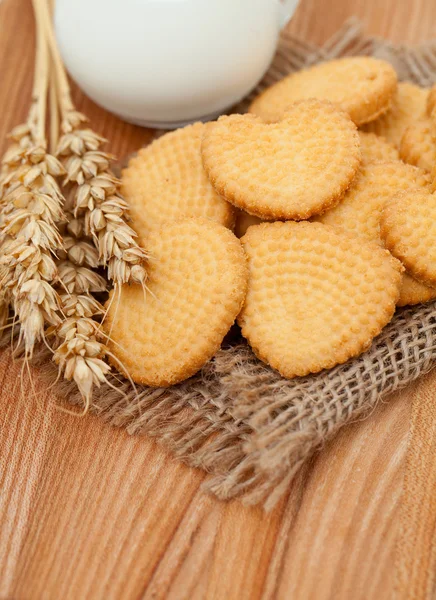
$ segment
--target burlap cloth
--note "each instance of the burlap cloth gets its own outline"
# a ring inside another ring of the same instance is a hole
[[[169,389],[138,388],[138,396],[126,382],[118,392],[106,385],[96,392],[92,410],[113,425],[125,427],[130,434],[146,434],[154,437],[185,463],[211,472],[204,486],[221,499],[242,496],[247,503],[263,503],[266,508],[272,507],[286,490],[301,465],[342,427],[370,412],[381,398],[412,381],[433,367],[436,359],[436,303],[400,310],[365,354],[345,364],[317,375],[288,381],[258,360],[235,331],[216,355],[195,378]],[[400,78],[428,86],[436,82],[436,42],[417,48],[394,46],[384,41],[362,35],[359,23],[352,19],[322,48],[315,47],[284,33],[272,66],[255,93],[293,71],[321,60],[353,54],[375,55],[394,64]],[[80,403],[75,387],[68,383],[58,383],[58,398],[74,404]],[[41,366],[43,376],[53,380],[57,373],[49,360]],[[112,382],[119,388],[119,379]]]

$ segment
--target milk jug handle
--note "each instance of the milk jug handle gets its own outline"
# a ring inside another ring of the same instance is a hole
[[[299,0],[279,0],[281,5],[280,28],[283,29],[287,25],[294,13]]]

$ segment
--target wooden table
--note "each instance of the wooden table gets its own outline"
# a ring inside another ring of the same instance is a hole
[[[202,599],[363,599],[388,598],[401,577],[407,584],[397,590],[397,598],[426,597],[408,587],[409,572],[399,556],[407,545],[409,557],[420,557],[419,536],[413,532],[397,546],[400,508],[412,396],[418,394],[431,397],[436,386],[436,376],[430,375],[380,406],[372,416],[347,428],[306,468],[281,504],[269,515],[259,509],[243,507],[239,502],[220,503],[200,490],[204,474],[182,466],[147,438],[128,436],[125,432],[108,426],[95,417],[73,418],[58,411],[38,383],[37,399],[27,381],[20,385],[20,366],[12,363],[7,352],[0,355],[0,599],[131,599],[135,598]],[[351,14],[363,18],[369,33],[376,33],[397,41],[416,42],[436,36],[436,3],[432,0],[303,0],[291,27],[294,32],[312,42],[323,43]],[[25,118],[29,98],[33,52],[33,23],[29,0],[3,0],[0,7],[0,146],[3,151],[6,131]],[[89,115],[96,129],[111,140],[111,150],[122,157],[147,142],[150,133],[122,122],[95,106],[75,89],[77,107]]]

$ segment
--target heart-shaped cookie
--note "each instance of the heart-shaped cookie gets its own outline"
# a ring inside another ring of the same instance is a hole
[[[328,102],[311,99],[294,104],[279,123],[265,124],[259,118],[249,114],[224,117],[206,127],[202,145],[203,164],[212,184],[219,194],[236,206],[262,219],[306,219],[313,215],[321,213],[339,202],[355,176],[361,160],[360,143],[356,127],[346,113]]]
[[[249,111],[260,116],[264,121],[273,122],[279,120],[287,109],[292,103],[303,99],[312,98],[324,99],[336,103],[349,114],[353,121],[358,125],[369,122],[385,112],[390,108],[397,85],[397,74],[391,65],[385,61],[366,56],[354,56],[323,62],[289,75],[262,93],[252,102]]]
[[[234,208],[216,193],[204,172],[201,159],[200,148],[205,125],[201,122],[166,134],[138,152],[129,162],[128,167],[122,172],[122,192],[129,204],[133,227],[138,234],[140,243],[146,246],[146,237],[153,229],[158,228],[164,223],[186,217],[205,217],[231,228],[234,223]]]
[[[157,387],[175,384],[193,375],[216,353],[242,306],[246,292],[248,272],[245,256],[240,242],[229,229],[210,220],[197,218],[169,222],[150,233],[147,239],[147,250],[151,257],[148,267],[147,291],[145,295],[141,286],[123,286],[119,298],[113,290],[110,297],[108,314],[104,326],[111,340],[109,344],[112,354],[116,357],[115,366],[125,369],[135,382]]]
[[[384,137],[395,146],[399,147],[403,135],[407,128],[415,122],[416,120],[425,116],[428,94],[428,90],[409,82],[400,82],[396,93],[393,100],[393,105],[391,109],[379,118],[364,126],[363,129],[369,132],[373,132]]]
[[[355,235],[382,245],[380,234],[380,218],[385,203],[402,191],[417,189],[424,191],[430,191],[430,176],[420,169],[397,160],[389,162],[379,162],[363,165],[360,169],[353,183],[340,204],[320,217],[315,219],[323,223],[341,228]],[[403,277],[399,303],[403,305],[415,304],[435,298],[435,290],[417,282],[405,273]]]
[[[249,285],[244,307],[238,318],[243,333],[259,358],[269,364],[287,378],[315,373],[325,368],[330,368],[364,351],[393,315],[398,296],[403,266],[382,247],[318,223],[275,222],[251,226],[242,240],[249,264]]]
[[[404,264],[408,272],[419,281],[431,286],[436,286],[436,195],[420,191],[409,191],[395,197],[385,205],[382,215],[380,225],[381,235],[386,247]]]
[[[400,192],[415,189],[430,191],[430,177],[425,172],[418,168],[398,161],[374,163],[363,165],[359,171],[352,185],[346,193],[340,204],[316,219],[325,224],[343,228],[343,229],[374,242],[381,244],[380,235],[380,216],[385,203]]]
[[[407,128],[402,138],[400,146],[400,155],[402,160],[409,164],[417,166],[430,173],[436,163],[436,147],[433,135],[433,127],[431,119],[427,117],[419,119]]]

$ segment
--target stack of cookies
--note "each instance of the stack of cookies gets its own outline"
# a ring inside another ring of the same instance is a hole
[[[409,83],[398,83],[395,71],[387,62],[368,57],[353,57],[326,62],[291,75],[269,88],[252,102],[248,114],[225,116],[209,124],[198,123],[167,134],[138,152],[123,173],[123,193],[130,204],[133,227],[150,255],[148,289],[128,285],[110,298],[105,323],[115,361],[136,382],[156,387],[173,385],[195,374],[216,352],[235,319],[256,355],[288,379],[330,368],[364,352],[394,314],[396,307],[436,299],[436,250],[433,243],[436,224],[436,141],[436,90],[426,90]]]

